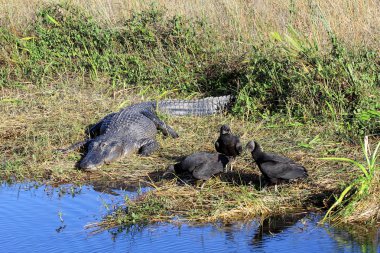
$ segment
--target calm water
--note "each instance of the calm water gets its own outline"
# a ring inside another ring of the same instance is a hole
[[[83,227],[88,224],[100,220],[103,215],[116,206],[123,203],[123,195],[136,196],[137,192],[117,190],[101,192],[99,187],[85,186],[78,188],[67,186],[57,188],[42,186],[38,187],[31,184],[24,184],[8,185],[2,184],[0,188],[0,252],[102,252],[106,251],[117,252],[261,252],[380,252],[379,239],[379,233],[360,242],[352,236],[351,231],[344,231],[326,227],[316,226],[320,216],[312,214],[302,214],[273,218],[260,224],[254,221],[242,224],[238,223],[227,226],[217,225],[195,226],[183,225],[178,227],[170,224],[157,224],[138,229],[132,229],[128,231],[106,231],[100,234],[92,235]]]

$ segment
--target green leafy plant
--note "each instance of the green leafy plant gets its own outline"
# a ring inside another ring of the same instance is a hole
[[[331,158],[321,158],[319,159],[330,161],[337,161],[341,162],[350,163],[357,167],[363,173],[347,186],[344,189],[334,203],[328,210],[325,215],[322,221],[323,222],[333,217],[331,213],[335,211],[335,219],[339,219],[339,215],[348,215],[351,211],[356,202],[360,201],[364,197],[365,197],[371,184],[376,172],[379,168],[379,164],[376,162],[379,155],[380,141],[376,146],[373,152],[370,151],[370,146],[368,140],[368,136],[364,137],[363,152],[365,158],[365,162],[361,163],[351,159],[347,158],[329,157]]]

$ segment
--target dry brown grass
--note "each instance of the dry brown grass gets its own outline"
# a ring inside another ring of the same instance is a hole
[[[176,0],[93,0],[86,1],[78,0],[71,0],[70,2],[84,7],[102,23],[114,26],[131,15],[131,11],[140,11],[146,9],[153,3],[163,6],[168,10],[168,15],[180,14],[189,17],[206,17],[214,28],[223,37],[228,36],[236,41],[263,38],[267,38],[271,31],[285,32],[290,24],[305,35],[318,41],[322,45],[329,41],[326,31],[326,26],[321,20],[325,20],[340,39],[352,46],[364,45],[380,50],[380,2],[376,0],[359,1],[355,0],[337,0],[291,1],[261,0],[254,1],[240,0],[229,1],[225,0],[215,0],[211,1],[197,0],[186,1]],[[25,30],[33,21],[34,15],[37,9],[48,3],[61,2],[56,0],[33,0],[26,2],[22,0],[0,0],[0,25],[11,27],[16,30]]]

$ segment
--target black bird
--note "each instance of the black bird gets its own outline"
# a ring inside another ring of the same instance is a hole
[[[229,161],[228,157],[222,154],[215,153],[201,152],[197,152],[186,157],[180,162],[174,165],[170,165],[165,173],[165,174],[173,172],[177,174],[188,173],[192,174],[193,177],[198,180],[207,180],[214,175],[219,173],[224,172],[225,168]]]
[[[235,158],[237,156],[241,154],[243,150],[241,142],[239,137],[232,134],[231,131],[230,127],[227,125],[222,125],[220,129],[220,135],[215,144],[216,151],[223,154],[227,156],[231,156]]]
[[[251,153],[253,158],[258,166],[265,179],[269,180],[270,184],[276,184],[282,181],[288,181],[293,179],[302,178],[306,178],[308,175],[306,169],[301,165],[296,163],[292,160],[286,157],[271,153],[267,153],[263,152],[259,144],[255,141],[249,141],[246,147]]]

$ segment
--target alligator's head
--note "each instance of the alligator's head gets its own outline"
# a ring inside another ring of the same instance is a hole
[[[101,166],[105,163],[108,164],[120,158],[124,155],[124,145],[122,141],[114,140],[100,140],[95,139],[89,142],[87,153],[84,158],[80,161],[79,166],[81,169],[88,170],[94,170]]]

